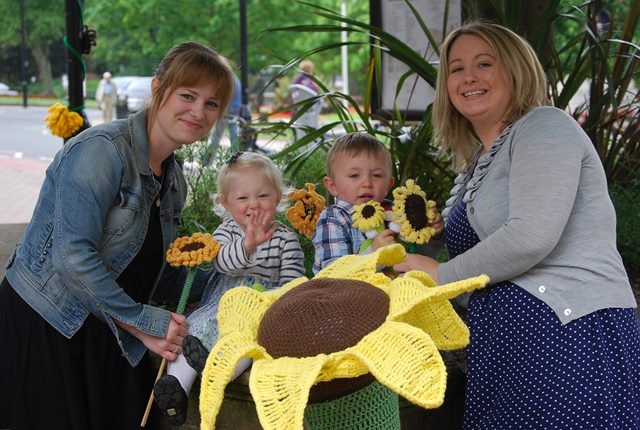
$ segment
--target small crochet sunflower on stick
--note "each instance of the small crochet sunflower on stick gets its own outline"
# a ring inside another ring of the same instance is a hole
[[[371,201],[354,206],[353,226],[363,232],[367,238],[360,248],[361,251],[370,246],[378,233],[385,229],[386,221],[389,229],[398,234],[402,241],[410,244],[408,252],[415,252],[415,245],[427,243],[437,232],[433,226],[437,218],[436,202],[427,199],[426,195],[413,180],[407,180],[405,186],[394,188],[393,193],[394,198],[392,211],[385,210],[381,204],[375,201]]]
[[[187,275],[177,307],[176,314],[183,314],[185,309],[191,288],[198,268],[207,268],[219,252],[220,246],[210,234],[204,233],[195,233],[189,237],[187,236],[177,238],[170,246],[166,254],[166,259],[169,264],[174,267],[185,266],[187,269]],[[141,423],[141,427],[145,427],[153,402],[153,391],[152,391]],[[156,381],[161,377],[166,366],[166,359],[163,359],[160,366],[156,377]]]
[[[425,192],[410,178],[403,187],[399,187],[393,190],[394,201],[392,221],[389,226],[391,230],[400,235],[401,240],[411,244],[409,252],[415,252],[415,244],[422,244],[426,243],[437,233],[433,225],[436,220],[437,213],[435,201],[427,200]]]

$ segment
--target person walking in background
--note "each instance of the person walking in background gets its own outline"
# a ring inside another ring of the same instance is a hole
[[[505,27],[482,22],[468,24],[448,34],[441,49],[433,113],[435,139],[446,149],[453,149],[454,165],[459,173],[444,212],[448,261],[441,263],[425,255],[409,254],[406,262],[395,266],[396,271],[424,270],[441,285],[485,273],[493,282],[487,289],[472,294],[468,303],[468,321],[471,337],[468,353],[468,380],[463,427],[467,429],[535,429],[628,430],[640,428],[640,329],[635,300],[616,243],[616,213],[609,197],[604,169],[592,142],[572,117],[548,104],[546,76],[534,51],[524,39]]]
[[[317,94],[319,93],[318,87],[311,77],[314,72],[314,65],[312,61],[308,60],[301,61],[299,66],[300,74],[294,78],[291,84],[296,84],[305,86]]]
[[[113,121],[113,115],[117,99],[117,88],[115,83],[111,79],[112,75],[108,72],[104,72],[102,80],[100,81],[96,90],[96,100],[98,103],[102,113],[103,122],[106,123]]]
[[[188,333],[185,317],[147,304],[166,273],[165,252],[177,235],[188,186],[173,152],[206,136],[231,99],[233,88],[233,72],[227,60],[212,49],[195,42],[184,42],[173,47],[160,62],[154,74],[150,106],[127,118],[89,128],[66,142],[48,169],[34,213],[22,239],[6,265],[6,276],[0,285],[0,344],[7,345],[0,357],[0,427],[15,430],[52,429],[83,430],[139,429],[153,383],[153,376],[148,350],[171,362],[181,354],[183,342]]]
[[[222,247],[213,262],[215,272],[211,277],[198,307],[187,319],[189,334],[184,341],[184,354],[168,366],[167,373],[156,382],[154,389],[154,401],[167,421],[174,425],[182,425],[187,417],[188,395],[198,375],[204,368],[207,357],[218,339],[217,313],[220,300],[227,291],[241,285],[267,290],[277,288],[304,275],[304,257],[300,243],[295,233],[275,220],[277,210],[290,192],[284,186],[281,170],[267,157],[258,153],[247,152],[234,154],[218,173],[215,211],[222,217],[223,221],[213,233],[213,237]],[[248,368],[252,361],[245,359],[238,364],[234,378]]]

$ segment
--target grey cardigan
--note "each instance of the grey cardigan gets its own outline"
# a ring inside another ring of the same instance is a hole
[[[620,256],[616,247],[616,215],[608,194],[605,173],[594,147],[579,125],[566,112],[550,107],[540,107],[532,110],[508,128],[486,153],[482,155],[467,182],[468,172],[459,175],[443,213],[445,217],[461,196],[466,202],[467,217],[481,242],[464,253],[439,266],[439,279],[442,284],[482,274],[488,275],[493,283],[509,280],[549,305],[564,324],[600,309],[609,308],[635,308],[636,303]]]

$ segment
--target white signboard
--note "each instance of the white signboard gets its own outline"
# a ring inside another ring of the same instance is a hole
[[[403,87],[396,100],[397,85],[400,79],[408,70],[408,66],[387,54],[382,54],[382,62],[381,104],[380,108],[385,111],[393,111],[395,100],[400,110],[404,112],[423,112],[433,99],[434,89],[417,75],[405,80]],[[419,55],[435,65],[439,59],[436,52],[430,45],[428,39],[420,26],[413,13],[404,0],[380,0],[380,23],[371,23],[379,26],[385,31],[393,35],[414,49]],[[444,33],[442,27],[444,22],[445,6],[446,0],[415,0],[411,3],[417,10],[436,41],[441,43],[446,33],[461,24],[461,0],[449,0],[449,6],[448,29]]]

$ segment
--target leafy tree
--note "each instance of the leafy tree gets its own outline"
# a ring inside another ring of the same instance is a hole
[[[92,0],[86,4],[85,19],[89,26],[98,30],[98,44],[91,54],[92,59],[100,70],[109,69],[119,74],[151,74],[159,60],[170,47],[183,40],[192,39],[211,45],[233,61],[238,69],[240,65],[240,25],[238,0],[217,0],[213,2],[203,2],[199,0],[186,0],[179,2],[172,0]],[[247,0],[248,62],[250,75],[255,75],[266,66],[273,64],[283,64],[289,58],[307,51],[309,47],[339,41],[339,35],[329,36],[325,33],[309,34],[297,38],[264,33],[264,29],[304,22],[316,23],[318,18],[299,4],[288,0]],[[340,58],[332,54],[313,57],[319,75],[330,78],[340,71]],[[368,3],[354,0],[349,0],[348,13],[361,19],[368,19]],[[366,63],[366,55],[353,54],[350,68],[355,76],[362,76]],[[319,4],[340,8],[340,0],[320,0]],[[355,83],[362,88],[363,78]]]
[[[54,95],[50,57],[54,54],[51,49],[57,50],[56,54],[63,52],[64,48],[62,42],[65,33],[64,10],[64,2],[44,0],[31,0],[24,1],[25,17],[25,25],[26,45],[34,60],[38,77],[47,95]],[[0,16],[0,26],[3,30],[0,34],[0,45],[6,45],[19,47],[21,43],[20,1],[12,0],[0,0],[0,8],[3,12]]]

